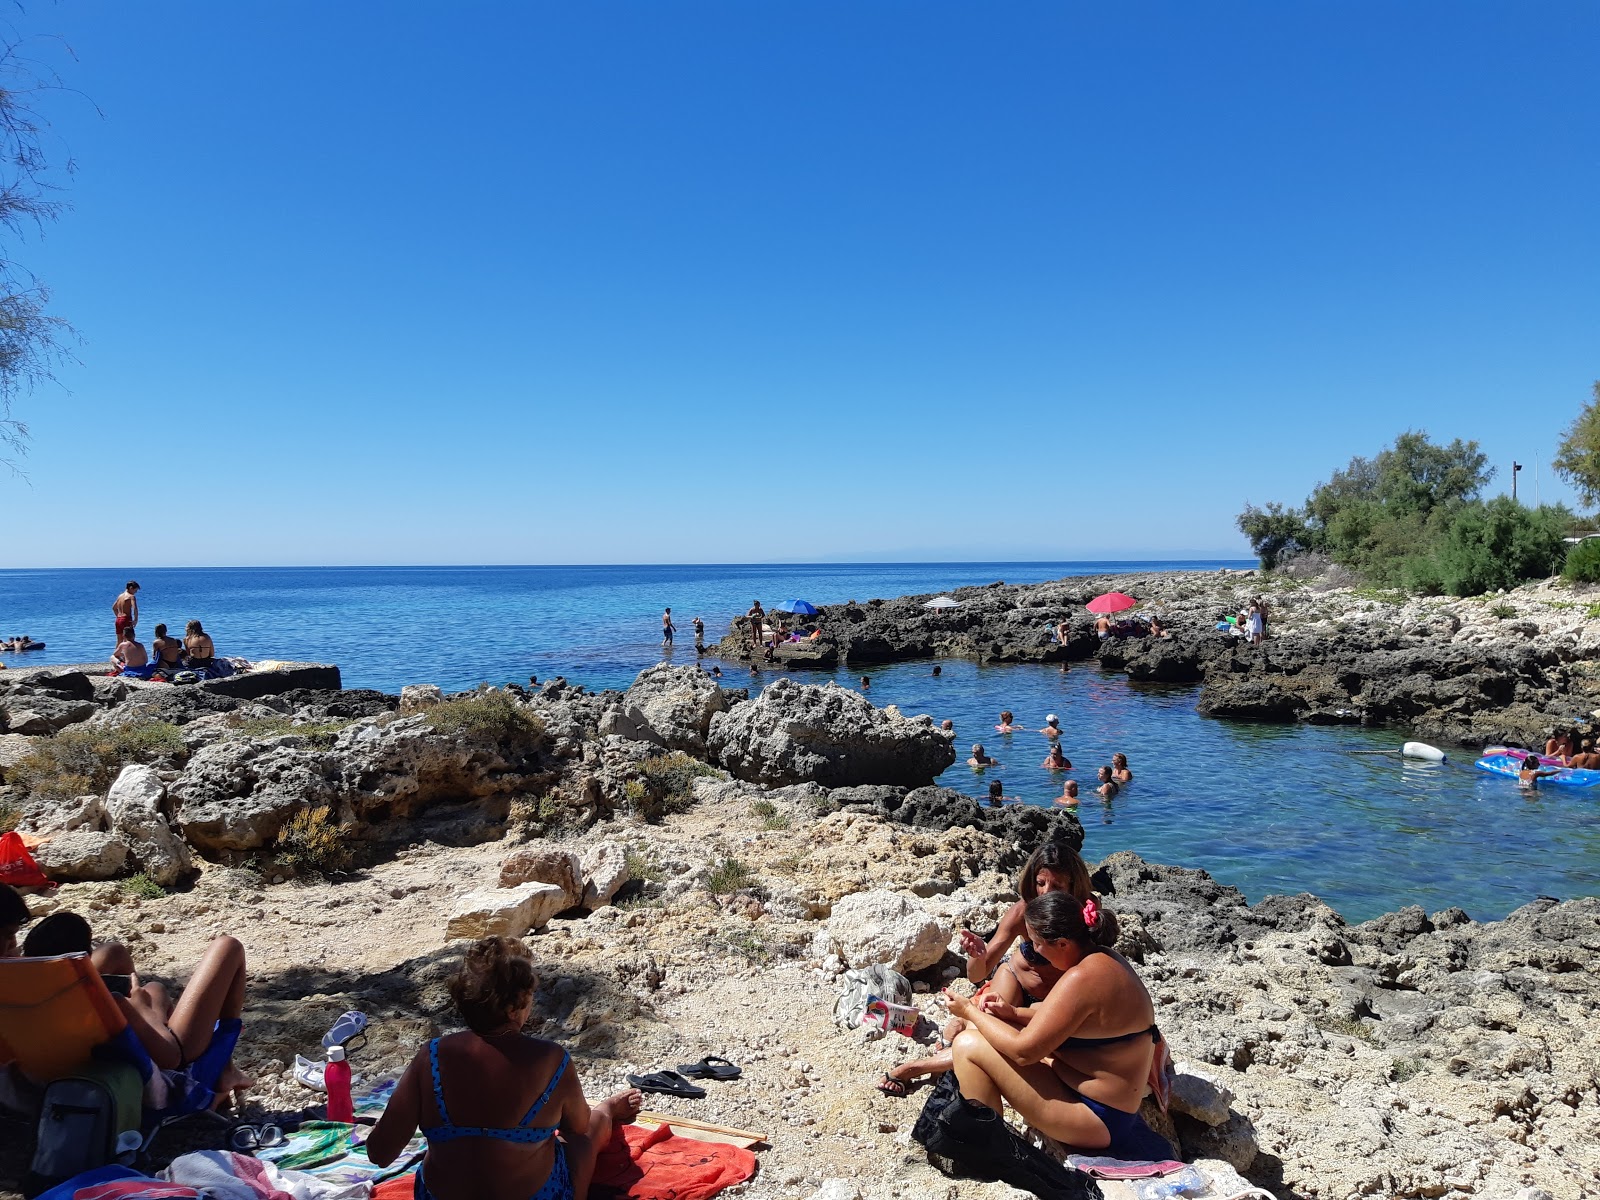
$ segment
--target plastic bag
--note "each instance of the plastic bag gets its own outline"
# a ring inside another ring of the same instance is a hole
[[[0,882],[13,887],[56,887],[55,883],[44,875],[28,851],[20,835],[13,831],[0,835]]]

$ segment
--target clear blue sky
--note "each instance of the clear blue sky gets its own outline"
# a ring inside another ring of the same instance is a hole
[[[1556,439],[1600,375],[1599,7],[1592,3],[789,3],[66,3],[30,5],[18,28],[62,35],[77,59],[43,50],[82,94],[41,97],[57,150],[77,161],[63,220],[14,253],[43,278],[82,337],[78,363],[18,407],[35,431],[27,484],[0,478],[4,565],[776,561],[825,558],[998,559],[1243,554],[1232,520],[1244,500],[1300,500],[1315,480],[1408,427],[1482,440],[1508,483],[1510,459],[1538,465],[1543,499],[1568,498],[1547,470]]]

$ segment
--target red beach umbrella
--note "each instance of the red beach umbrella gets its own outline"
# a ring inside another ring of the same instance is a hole
[[[1120,592],[1111,592],[1099,596],[1090,601],[1086,607],[1090,613],[1099,614],[1110,614],[1124,611],[1137,605],[1139,601],[1132,597]]]

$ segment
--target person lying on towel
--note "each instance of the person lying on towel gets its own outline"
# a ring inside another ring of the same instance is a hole
[[[416,1200],[586,1200],[597,1156],[617,1124],[631,1122],[641,1108],[641,1092],[631,1088],[590,1107],[567,1053],[557,1044],[522,1033],[534,1007],[537,978],[528,948],[515,938],[487,937],[474,943],[448,989],[468,1030],[429,1041],[416,1052],[366,1145],[369,1159],[382,1168],[395,1160],[420,1126],[429,1146],[413,1187]]]

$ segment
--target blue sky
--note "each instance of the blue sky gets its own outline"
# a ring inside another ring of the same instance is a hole
[[[1508,483],[1510,459],[1526,462],[1521,491],[1567,499],[1547,470],[1557,437],[1600,375],[1600,138],[1593,74],[1600,8],[1591,3],[1021,4],[860,3],[128,4],[71,0],[22,12],[21,31],[60,34],[76,56],[39,48],[80,93],[41,96],[57,151],[76,160],[64,219],[12,253],[41,276],[82,337],[77,363],[17,407],[35,431],[27,483],[0,478],[6,565],[787,561],[833,558],[986,559],[1242,555],[1232,519],[1244,500],[1301,499],[1315,480],[1408,427],[1482,440]]]

